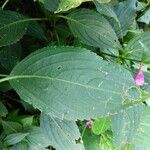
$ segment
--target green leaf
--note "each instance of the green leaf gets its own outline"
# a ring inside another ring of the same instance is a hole
[[[147,148],[143,147],[137,146],[136,145],[135,150],[150,150],[149,147],[145,147]]]
[[[28,26],[27,34],[32,36],[43,41],[46,41],[47,43],[48,40],[46,36],[45,37],[45,33],[43,29],[39,23],[35,21],[34,21],[30,22],[30,24]]]
[[[41,114],[41,120],[40,118],[41,128],[43,132],[45,136],[46,134],[47,139],[49,140],[50,144],[58,150],[82,150],[84,149],[82,145],[80,144],[76,144],[75,140],[78,140],[80,136],[80,134],[77,126],[75,122],[74,121],[62,120],[55,118],[54,117],[43,114]]]
[[[117,16],[112,5],[110,3],[108,4],[101,4],[96,0],[94,0],[94,3],[98,12],[103,15],[107,17],[112,18],[115,20],[118,25],[119,28],[120,26],[120,21],[119,21]]]
[[[16,133],[22,131],[22,127],[21,124],[20,124],[16,122],[6,121],[2,121],[2,125],[5,133],[8,134]]]
[[[149,118],[150,112],[150,108],[149,106],[145,106],[143,112],[141,116],[139,128],[134,140],[134,144],[138,145],[139,146],[148,147],[146,148],[150,147],[150,141],[149,143],[150,139],[150,133],[149,135],[150,131],[150,116]]]
[[[147,24],[150,24],[150,10],[148,10],[143,16],[138,19],[139,22],[143,22]]]
[[[23,118],[22,117],[21,122],[24,128],[29,127],[32,125],[33,121],[33,116],[28,116]]]
[[[135,136],[138,130],[141,116],[142,111],[142,107],[139,105],[140,106],[135,106],[126,110],[123,111],[123,112],[116,115],[111,116],[112,127],[113,135],[113,139],[115,146],[120,147],[123,145],[126,145],[132,143]]]
[[[7,144],[8,145],[13,145],[20,142],[21,141],[30,133],[13,133],[15,134],[11,134],[7,135],[5,139],[4,140]]]
[[[30,129],[26,131],[29,133],[26,138],[28,142],[28,150],[45,150],[45,147],[48,147],[50,144],[49,140],[48,140],[42,131],[39,127],[32,127],[34,128],[30,128]]]
[[[11,148],[9,149],[12,150],[28,150],[28,144],[26,142],[22,141],[22,142],[16,144]]]
[[[101,135],[100,140],[100,146],[101,150],[116,150],[114,145],[113,142],[112,132],[110,131],[106,131],[105,133]]]
[[[9,83],[10,82],[2,82],[4,83],[0,84],[0,91],[5,92],[6,92],[12,88]]]
[[[11,11],[4,11],[0,10],[0,47],[9,45],[15,43],[21,39],[26,32],[28,23],[28,19],[24,16],[15,12]]]
[[[3,67],[9,71],[11,71],[13,68],[19,61],[21,57],[21,47],[20,43],[18,43],[13,45],[7,46],[5,47],[0,50],[0,63]]]
[[[8,113],[7,109],[3,103],[1,101],[0,104],[0,116],[6,116]]]
[[[129,58],[138,60],[144,62],[149,62],[150,64],[150,41],[149,43],[150,39],[150,31],[146,31],[146,32],[140,34],[136,36],[132,39],[129,42],[125,48],[126,52],[127,50],[127,55]]]
[[[107,3],[111,1],[112,0],[96,0],[97,2],[102,3]]]
[[[115,21],[114,24],[112,21],[112,23],[114,30],[115,28],[116,34],[117,34],[119,38],[121,38],[126,35],[126,34],[133,23],[134,20],[136,16],[136,1],[138,0],[126,0],[124,1],[119,3],[115,8],[115,12],[118,18],[118,19],[120,22],[121,27],[119,29],[118,24],[117,25]]]
[[[92,125],[92,130],[94,134],[99,135],[103,133],[110,128],[110,119],[107,117],[103,117],[105,118],[102,118],[95,120],[93,126]]]
[[[89,128],[86,128],[83,136],[83,145],[84,143],[85,150],[101,150],[100,147],[99,142],[100,144],[100,137],[96,135],[93,134]]]
[[[78,7],[81,3],[88,1],[92,1],[90,0],[61,0],[59,4],[59,6],[57,10],[56,9],[55,13],[58,13],[62,11],[66,11],[71,9],[74,8]]]
[[[120,47],[121,47],[117,37],[114,31],[109,23],[103,16],[96,12],[92,10],[86,9],[80,9],[78,10],[77,10],[68,15],[68,23],[71,30],[74,35],[75,36],[76,36],[84,43],[91,46],[111,49],[109,48],[116,49],[120,49]]]
[[[138,91],[133,79],[131,73],[119,65],[114,63],[110,64],[105,61],[94,53],[88,50],[83,48],[63,47],[47,47],[33,53],[26,58],[15,67],[11,73],[10,79],[14,79],[10,81],[12,86],[20,96],[24,100],[40,110],[63,119],[63,118],[71,120],[95,118],[96,117],[108,115],[115,113],[122,108],[125,99],[132,99],[130,93],[134,92],[137,93]]]
[[[150,83],[150,72],[146,71],[148,72],[144,72],[145,82],[144,87],[143,85],[143,90],[149,93],[150,93],[150,85],[149,87]],[[150,105],[150,97],[149,100],[148,104]],[[146,102],[147,102],[147,101],[146,100]]]
[[[53,11],[57,10],[58,7],[61,0],[39,0],[42,4],[43,2],[44,7],[51,12],[55,12]]]
[[[57,24],[55,28],[60,38],[63,38],[61,39],[65,40],[70,36],[72,36],[68,26],[64,24],[58,24],[58,26]]]

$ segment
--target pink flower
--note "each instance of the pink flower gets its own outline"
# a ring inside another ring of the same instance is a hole
[[[91,128],[93,124],[93,121],[92,120],[88,120],[86,123],[86,126],[89,128]]]
[[[142,70],[141,71],[142,66],[141,64],[138,72],[135,77],[134,82],[135,80],[136,85],[141,86],[143,86],[145,81],[144,78],[144,74]]]

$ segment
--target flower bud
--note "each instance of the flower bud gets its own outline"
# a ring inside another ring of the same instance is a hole
[[[136,85],[141,86],[143,86],[145,82],[144,78],[144,74],[142,70],[141,69],[141,65],[139,69],[139,70],[135,77],[134,82],[135,80]]]
[[[93,124],[93,121],[92,120],[88,120],[86,123],[86,126],[89,128],[91,128]]]

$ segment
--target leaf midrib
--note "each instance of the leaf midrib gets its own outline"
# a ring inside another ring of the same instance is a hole
[[[15,76],[9,76],[5,78],[1,79],[0,78],[0,83],[7,81],[18,79],[28,79],[33,78],[42,79],[49,80],[53,80],[66,83],[75,85],[83,87],[89,89],[97,90],[98,91],[109,92],[115,94],[121,95],[121,93],[113,91],[102,89],[94,87],[87,85],[82,84],[70,81],[57,78],[55,78],[47,76],[32,75],[17,75]]]
[[[43,20],[47,20],[47,18],[27,18],[25,19],[21,18],[23,19],[19,18],[22,20],[18,20],[8,24],[1,27],[0,26],[0,30],[5,30],[3,29],[8,28],[13,25],[14,25],[25,22],[34,21]]]

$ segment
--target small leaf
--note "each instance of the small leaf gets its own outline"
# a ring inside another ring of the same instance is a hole
[[[94,121],[94,123],[92,127],[92,130],[94,134],[99,135],[103,133],[110,128],[110,119],[107,117],[103,118],[101,118]]]
[[[75,36],[76,36],[84,43],[88,45],[96,47],[105,48],[120,49],[121,47],[117,37],[114,31],[109,23],[103,16],[96,12],[92,10],[86,9],[79,9],[81,10],[77,10],[68,15],[68,23],[71,30],[74,35]]]
[[[1,101],[0,104],[0,116],[6,116],[8,113],[7,109],[3,103]]]
[[[28,26],[27,34],[32,36],[43,41],[47,42],[48,41],[47,37],[46,37],[43,29],[40,24],[37,23],[39,22],[34,21],[30,22],[30,24]]]
[[[21,122],[24,128],[29,127],[32,125],[33,121],[33,116],[27,116],[29,117],[25,117],[21,119]]]
[[[21,141],[30,133],[15,133],[13,134],[9,134],[4,140],[7,144],[8,145],[13,145],[20,142]]]
[[[91,129],[87,128],[86,127],[84,134],[82,138],[83,138],[83,142],[85,149],[86,150],[100,150],[100,144],[99,146],[100,141],[100,137],[96,135],[94,135],[91,131]]]
[[[136,36],[132,39],[129,42],[125,48],[126,52],[127,50],[127,55],[129,58],[138,60],[144,62],[149,62],[150,64],[150,41],[149,43],[150,39],[150,31],[145,31],[147,32],[144,32]]]
[[[143,16],[138,19],[139,22],[143,22],[147,24],[150,24],[150,10],[148,10]]]
[[[16,43],[18,44],[15,44],[8,46],[5,47],[0,50],[0,63],[6,70],[11,71],[13,68],[19,61],[21,57],[21,47],[20,43]]]
[[[4,11],[0,10],[0,47],[9,45],[15,43],[21,39],[26,32],[28,24],[28,18],[22,15],[12,11]]]
[[[5,133],[8,134],[16,133],[22,131],[22,127],[21,124],[20,124],[16,122],[6,121],[2,121],[2,125]]]
[[[42,4],[43,2],[44,7],[51,12],[52,12],[56,11],[58,7],[61,0],[39,0]]]
[[[44,133],[44,134],[47,138],[52,146],[56,148],[58,150],[70,150],[68,149],[75,150],[82,150],[84,149],[82,145],[80,144],[76,144],[75,140],[78,140],[80,136],[80,134],[77,126],[75,122],[74,121],[62,120],[55,118],[51,117],[53,116],[50,116],[43,114],[42,113],[40,121],[41,123],[41,128]]]
[[[70,8],[75,8],[79,6],[82,2],[90,1],[92,0],[61,0],[59,4],[59,6],[57,10],[56,9],[55,13],[58,13],[62,11],[66,11],[72,9]]]

